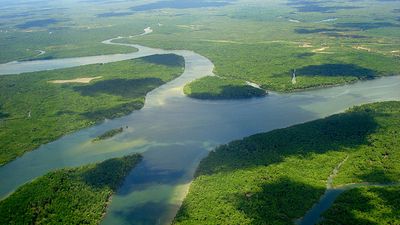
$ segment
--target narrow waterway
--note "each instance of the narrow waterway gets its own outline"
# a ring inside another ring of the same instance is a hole
[[[182,76],[156,89],[148,94],[144,108],[124,117],[106,121],[99,125],[82,130],[45,145],[0,168],[0,197],[3,198],[23,184],[54,169],[77,166],[134,153],[142,153],[145,159],[129,175],[122,186],[114,196],[105,218],[102,224],[166,224],[171,221],[183,198],[192,179],[192,175],[200,160],[207,155],[208,151],[221,144],[253,134],[308,121],[340,112],[354,105],[386,100],[400,100],[400,77],[396,76],[361,82],[349,85],[290,94],[278,94],[272,93],[267,97],[248,100],[226,101],[200,101],[185,97],[182,92],[183,85],[197,78],[211,74],[214,66],[207,58],[190,51],[167,51],[135,45],[128,45],[138,48],[139,52],[126,54],[26,62],[17,62],[0,65],[0,74],[17,73],[69,67],[86,64],[112,62],[155,54],[174,53],[185,57],[186,67]],[[122,126],[129,126],[127,130],[111,139],[92,144],[91,139],[108,130]]]
[[[323,196],[321,196],[319,202],[314,205],[306,214],[303,218],[299,219],[296,223],[298,225],[314,225],[318,223],[323,220],[322,214],[330,208],[338,197],[344,192],[355,188],[366,187],[384,187],[399,186],[400,183],[383,184],[365,183],[359,183],[357,184],[350,184],[335,188],[327,189]]]
[[[327,188],[324,194],[320,198],[318,202],[314,204],[312,208],[301,218],[296,221],[296,225],[313,225],[318,223],[323,220],[322,214],[330,208],[334,203],[337,198],[344,192],[355,188],[366,187],[383,187],[396,186],[400,185],[400,183],[389,183],[385,184],[373,183],[358,183],[348,184],[337,187],[333,187],[333,182],[343,164],[348,160],[349,156],[346,156],[346,158],[336,166],[327,180]]]

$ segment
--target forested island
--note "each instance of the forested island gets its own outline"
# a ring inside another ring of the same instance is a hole
[[[125,157],[109,159],[100,163],[69,169],[68,168],[54,171],[36,179],[31,182],[20,187],[15,192],[5,199],[0,202],[0,224],[99,224],[111,199],[112,194],[116,191],[126,176],[137,164],[141,159],[140,155],[134,154]]]
[[[122,127],[118,128],[112,129],[108,131],[107,131],[104,133],[93,139],[92,142],[97,142],[99,141],[108,139],[113,137],[118,134],[123,132],[124,128]]]
[[[200,79],[196,80],[184,86],[184,93],[190,97],[200,99],[211,99],[215,100],[222,99],[243,99],[255,97],[261,97],[266,96],[266,91],[260,88],[253,87],[240,80],[234,80],[222,78],[214,76],[210,76]]]
[[[270,224],[292,224],[294,220],[301,218],[316,203],[326,190],[327,180],[337,166],[341,165],[332,182],[333,188],[352,183],[389,184],[387,187],[371,188],[359,188],[350,190],[339,197],[333,206],[323,217],[322,224],[350,223],[355,224],[393,224],[400,223],[397,187],[389,186],[400,181],[400,144],[399,140],[400,114],[400,102],[383,102],[354,107],[343,113],[314,121],[248,137],[219,147],[210,153],[200,164],[190,190],[175,219],[173,224],[231,224],[233,220],[238,224],[264,224],[266,220]]]

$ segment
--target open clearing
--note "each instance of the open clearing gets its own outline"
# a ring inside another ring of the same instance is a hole
[[[89,77],[79,78],[68,80],[57,80],[49,81],[49,83],[59,84],[70,83],[89,83],[93,80],[102,78],[102,76],[98,76],[96,77]]]

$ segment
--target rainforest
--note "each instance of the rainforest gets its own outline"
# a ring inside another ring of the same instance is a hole
[[[306,224],[400,224],[400,141],[400,1],[376,0],[341,1],[337,0],[68,0],[3,0],[0,6],[0,224],[150,224]]]

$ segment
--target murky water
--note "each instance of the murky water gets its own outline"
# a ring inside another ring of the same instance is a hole
[[[145,107],[141,110],[124,117],[107,121],[99,125],[82,130],[45,145],[0,168],[0,197],[4,197],[23,184],[54,169],[82,165],[136,152],[142,153],[145,159],[134,169],[114,197],[102,224],[165,224],[170,222],[179,206],[192,178],[193,173],[200,160],[215,146],[253,134],[308,121],[336,113],[354,105],[385,100],[400,100],[400,76],[389,77],[337,87],[290,94],[271,94],[264,98],[233,101],[200,101],[185,97],[182,92],[183,85],[199,77],[212,74],[213,64],[207,59],[193,52],[187,51],[166,51],[134,45],[140,52],[129,54],[29,62],[22,62],[17,65],[7,64],[0,65],[0,74],[43,70],[68,67],[80,65],[84,62],[95,63],[116,61],[154,54],[173,53],[185,56],[186,68],[183,75],[153,91],[147,95]],[[129,126],[123,133],[108,140],[92,143],[91,139],[108,130],[123,126]]]

